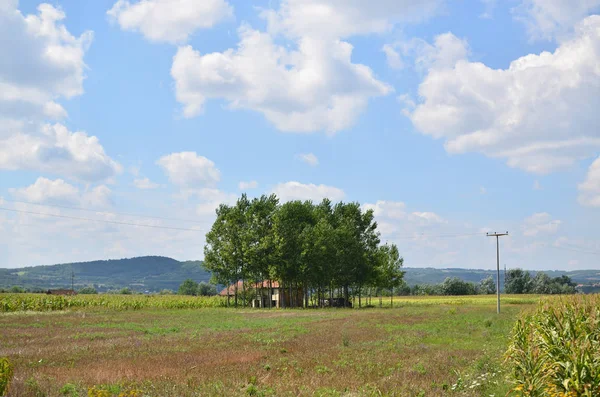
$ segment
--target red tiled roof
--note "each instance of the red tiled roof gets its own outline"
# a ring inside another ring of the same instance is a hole
[[[223,289],[218,295],[225,296],[230,295],[235,295],[235,288],[237,283],[238,294],[243,290],[243,281],[239,281],[235,284],[233,284],[228,287]],[[261,283],[263,288],[269,288],[269,280],[263,280],[265,281],[254,283],[249,283],[249,288],[261,288]],[[279,281],[271,281],[271,288],[279,288]]]

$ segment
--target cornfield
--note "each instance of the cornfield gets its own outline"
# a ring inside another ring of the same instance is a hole
[[[515,324],[512,334],[511,343],[506,354],[506,359],[512,370],[512,377],[515,384],[512,394],[520,396],[584,396],[588,397],[600,395],[600,295],[578,296],[551,298],[542,301],[535,312],[525,315]]]
[[[31,311],[51,311],[75,309],[87,309],[136,310],[149,308],[164,309],[190,309],[222,307],[226,306],[226,300],[219,296],[205,297],[159,295],[88,295],[66,296],[38,294],[0,294],[0,312]]]

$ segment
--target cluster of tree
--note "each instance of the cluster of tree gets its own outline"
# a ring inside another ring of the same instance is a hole
[[[569,276],[563,275],[559,277],[552,278],[542,272],[538,272],[533,278],[529,272],[519,269],[509,269],[506,274],[505,289],[506,293],[513,294],[571,294],[576,293],[576,285]]]
[[[351,295],[357,297],[360,306],[364,297],[385,289],[392,290],[402,282],[403,274],[401,270],[403,262],[395,245],[381,245],[379,234],[372,210],[363,211],[358,203],[333,203],[327,199],[318,204],[307,201],[292,201],[281,204],[275,195],[264,196],[250,200],[244,194],[233,206],[221,204],[217,210],[217,217],[206,238],[204,267],[213,273],[214,282],[225,285],[235,284],[241,279],[243,290],[247,283],[277,280],[281,288],[290,291],[302,291],[302,296],[290,293],[290,305],[299,306],[308,306],[311,300],[321,306],[326,299],[341,296],[349,303]],[[245,291],[241,291],[242,304],[246,305]],[[236,288],[234,304],[238,305],[238,293]]]
[[[404,284],[397,288],[398,295],[410,296],[408,295],[417,296],[428,295],[432,296],[439,295],[457,296],[462,295],[492,294],[496,293],[496,282],[491,276],[484,279],[479,283],[465,281],[457,277],[447,277],[442,283],[434,284],[418,284],[411,286]]]
[[[186,279],[180,286],[178,290],[179,295],[205,296],[212,296],[217,294],[216,286],[213,284],[202,282],[198,283],[191,279]]]
[[[88,286],[81,288],[78,292],[78,294],[90,295],[93,294],[98,294],[98,292],[96,288],[92,286]]]

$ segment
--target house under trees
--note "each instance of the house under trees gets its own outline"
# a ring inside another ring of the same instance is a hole
[[[244,292],[250,301],[253,308],[293,308],[304,307],[304,293],[302,288],[281,288],[278,281],[263,280],[265,281],[254,283],[246,283],[244,289],[244,282],[240,281],[225,288],[220,293],[221,296],[235,299],[236,295],[243,300]]]

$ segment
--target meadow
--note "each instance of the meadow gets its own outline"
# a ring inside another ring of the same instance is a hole
[[[513,325],[522,312],[532,310],[539,298],[532,296],[504,296],[502,315],[495,314],[495,297],[396,297],[393,308],[274,310],[232,309],[215,307],[166,309],[180,297],[157,297],[105,296],[91,298],[133,302],[151,302],[164,300],[163,306],[118,304],[72,306],[65,310],[49,310],[47,306],[37,306],[39,311],[13,311],[0,313],[0,356],[8,357],[14,368],[10,396],[247,396],[381,396],[420,396],[453,394],[472,396],[505,395],[510,388],[504,358]],[[73,297],[66,300],[85,299]],[[389,297],[383,304],[390,304]]]

